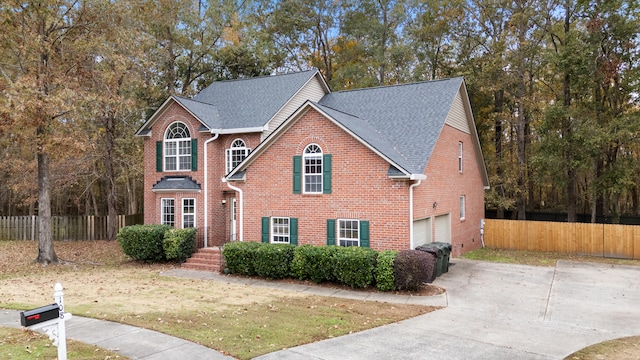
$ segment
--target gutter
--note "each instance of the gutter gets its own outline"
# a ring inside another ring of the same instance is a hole
[[[207,144],[215,140],[219,137],[220,132],[212,129],[211,133],[213,137],[205,141],[204,146],[204,223],[205,227],[204,242],[204,248],[208,247],[208,212],[208,159]]]
[[[238,238],[241,243],[243,240],[243,192],[240,188],[233,186],[229,183],[225,177],[224,177],[220,180],[224,183],[232,190],[238,192],[239,196],[238,206],[239,218],[239,222],[238,227],[239,225],[239,234]]]
[[[410,180],[417,180],[417,183],[411,184],[409,187],[409,219],[410,241],[410,249],[413,250],[415,246],[414,244],[413,215],[414,213],[413,188],[419,186],[423,180],[427,180],[427,176],[423,174],[411,174]]]

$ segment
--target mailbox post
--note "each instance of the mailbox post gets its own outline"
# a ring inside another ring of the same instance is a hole
[[[27,327],[32,330],[41,330],[48,335],[54,346],[58,347],[58,360],[67,360],[66,339],[66,330],[65,321],[70,319],[73,316],[69,313],[64,313],[64,298],[61,284],[56,282],[54,290],[54,303],[20,313],[21,319],[21,325]]]

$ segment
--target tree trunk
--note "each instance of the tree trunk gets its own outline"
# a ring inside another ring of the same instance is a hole
[[[494,120],[495,134],[494,142],[495,146],[496,166],[496,174],[498,179],[502,179],[503,173],[502,162],[503,160],[502,155],[502,116],[504,100],[504,90],[501,89],[494,91],[494,111],[496,115]],[[497,210],[497,217],[500,219],[504,219],[504,207],[499,206]]]
[[[566,141],[565,152],[565,160],[567,168],[567,222],[577,222],[576,205],[577,201],[576,186],[577,175],[573,163],[573,155],[574,149],[572,137],[572,119],[569,114],[571,103],[571,79],[570,74],[571,70],[568,65],[565,65],[565,71],[563,85],[563,108],[565,112],[563,123],[563,135]],[[567,0],[565,11],[564,33],[565,41],[565,51],[568,51],[568,46],[570,27],[570,5]]]
[[[115,122],[113,116],[107,115],[105,122],[105,166],[107,189],[107,240],[113,240],[116,238],[117,228],[117,218],[115,176],[113,169],[113,151],[115,139]]]
[[[49,161],[48,156],[44,150],[42,145],[39,145],[37,155],[38,177],[38,216],[39,220],[38,227],[38,237],[39,237],[37,262],[45,264],[52,263],[58,263],[58,259],[54,249],[52,237],[52,228],[50,192],[50,182]],[[46,130],[41,125],[37,130],[39,140]]]

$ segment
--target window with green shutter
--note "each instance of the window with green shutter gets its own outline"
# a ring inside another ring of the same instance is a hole
[[[266,243],[283,244],[290,244],[297,245],[298,241],[298,222],[297,218],[279,217],[262,217],[262,242]]]

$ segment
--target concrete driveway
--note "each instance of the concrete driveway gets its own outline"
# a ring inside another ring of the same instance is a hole
[[[459,259],[454,259],[449,271],[433,283],[447,289],[447,308],[408,320],[358,333],[288,349],[263,356],[258,359],[461,359],[561,359],[574,352],[591,344],[622,337],[640,335],[640,267],[561,261],[554,267],[538,267],[490,263]]]

